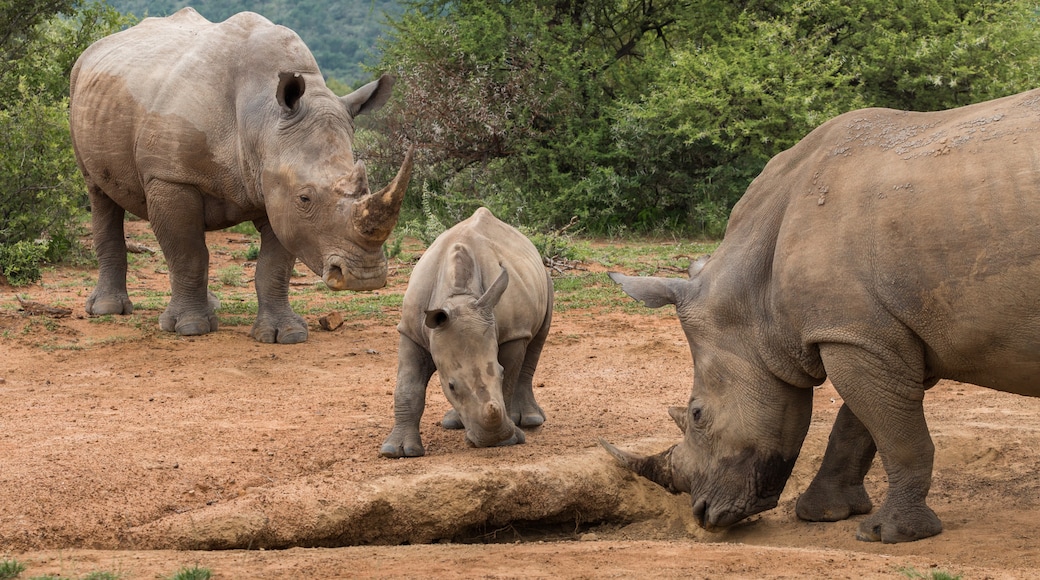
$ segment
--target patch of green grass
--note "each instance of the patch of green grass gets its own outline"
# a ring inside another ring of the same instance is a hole
[[[225,286],[240,287],[245,286],[243,279],[244,270],[241,265],[232,264],[220,269],[217,273],[218,280]]]
[[[592,246],[587,260],[601,264],[608,268],[631,271],[639,275],[669,275],[673,272],[679,274],[685,273],[691,262],[706,254],[710,254],[717,249],[719,242],[643,242],[633,241],[620,244],[603,244]]]
[[[258,236],[259,233],[252,222],[246,221],[224,229],[224,231],[250,236]]]
[[[897,572],[906,577],[916,580],[920,579],[933,580],[961,580],[963,576],[959,574],[954,574],[944,570],[935,569],[924,573],[920,572],[913,567],[909,566],[897,568]]]
[[[182,568],[167,580],[208,580],[212,577],[212,573],[209,569],[196,566]]]
[[[0,560],[0,580],[11,580],[17,578],[25,569],[25,565],[12,559],[13,560]]]

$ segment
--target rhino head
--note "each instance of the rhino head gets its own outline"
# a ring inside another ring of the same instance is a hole
[[[509,276],[504,267],[491,285],[483,289],[473,258],[463,245],[457,243],[452,249],[447,275],[450,280],[450,294],[436,307],[425,311],[424,323],[429,333],[430,352],[436,367],[445,396],[459,415],[466,432],[466,442],[475,447],[508,445],[525,442],[524,433],[510,420],[503,392],[504,370],[498,359],[498,330],[493,311],[508,286]]]
[[[683,431],[683,440],[660,454],[644,456],[619,450],[605,441],[600,441],[620,464],[675,493],[689,492],[696,522],[709,531],[721,530],[749,516],[775,507],[797,458],[810,422],[812,389],[792,386],[775,377],[763,360],[760,344],[756,344],[755,325],[744,308],[730,306],[734,303],[726,296],[712,296],[708,277],[699,275],[704,261],[691,265],[689,279],[634,277],[613,273],[609,275],[632,297],[653,308],[674,303],[694,359],[694,384],[687,408],[673,407],[668,412]]]
[[[260,138],[274,141],[256,147],[264,152],[261,188],[271,226],[278,239],[287,250],[298,257],[333,290],[372,290],[386,284],[387,265],[382,246],[395,226],[412,170],[414,149],[410,148],[396,177],[382,190],[371,193],[364,162],[355,163],[352,149],[354,118],[358,115],[376,110],[388,100],[394,82],[393,77],[386,75],[343,97],[338,97],[316,78],[308,85],[307,77],[298,73],[281,73],[276,98],[280,111],[276,130]]]

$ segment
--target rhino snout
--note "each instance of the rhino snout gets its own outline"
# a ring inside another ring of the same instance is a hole
[[[324,282],[330,289],[339,291],[346,290],[361,291],[379,289],[386,285],[387,266],[384,259],[378,265],[366,268],[349,267],[343,258],[331,258],[326,261],[322,276]]]

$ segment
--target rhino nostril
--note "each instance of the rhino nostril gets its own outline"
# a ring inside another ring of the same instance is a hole
[[[346,288],[346,278],[340,265],[327,265],[323,278],[323,279],[327,286],[333,289],[337,290]]]
[[[701,498],[693,504],[693,515],[698,524],[703,528],[707,528],[707,504],[705,499]]]

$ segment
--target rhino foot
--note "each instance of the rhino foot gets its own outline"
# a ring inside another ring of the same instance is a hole
[[[101,295],[96,289],[87,299],[85,311],[89,314],[97,316],[113,314],[124,315],[132,314],[134,309],[133,305],[126,292],[122,293],[107,295]]]
[[[451,430],[463,429],[464,427],[459,414],[455,409],[451,409],[446,412],[442,420],[441,424],[444,429],[453,429]]]
[[[922,504],[913,508],[888,508],[887,503],[878,513],[870,517],[860,524],[856,537],[859,541],[866,541],[888,543],[896,543],[913,541],[937,535],[942,531],[942,523],[934,512],[926,505]]]
[[[161,329],[168,332],[175,332],[179,335],[184,336],[196,336],[205,334],[216,331],[218,327],[218,320],[216,316],[212,311],[205,315],[182,313],[178,315],[171,312],[169,307],[159,318]]]
[[[523,413],[511,413],[510,419],[512,420],[514,424],[523,427],[537,427],[542,425],[545,420],[545,416],[541,409],[538,409],[534,411],[526,411]]]
[[[278,317],[259,315],[252,328],[250,335],[256,340],[263,343],[294,344],[306,342],[308,335],[308,330],[305,320],[294,312],[289,316]]]
[[[381,446],[380,451],[381,456],[389,458],[416,457],[425,456],[425,451],[417,428],[400,428],[396,425],[391,433]]]
[[[872,503],[863,485],[846,486],[842,488],[829,488],[818,480],[814,480],[807,490],[798,499],[796,505],[796,514],[801,520],[819,522],[830,522],[844,520],[851,516],[869,513],[873,507]]]

